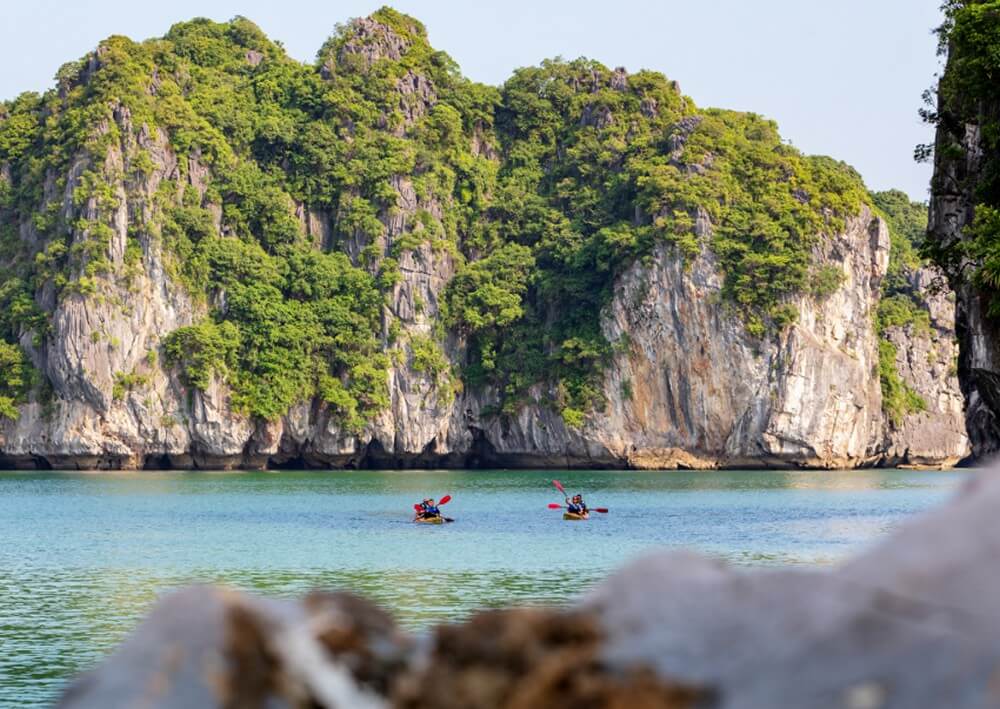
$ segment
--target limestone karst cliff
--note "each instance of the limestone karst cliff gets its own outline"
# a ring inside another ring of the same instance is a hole
[[[998,132],[1000,105],[995,79],[1000,33],[1000,3],[966,0],[947,3],[945,21],[939,30],[942,52],[947,55],[947,65],[939,81],[936,106],[925,109],[925,117],[937,127],[934,149],[934,168],[928,238],[931,255],[947,275],[956,296],[956,327],[960,348],[957,369],[966,403],[967,428],[974,453],[981,458],[994,456],[1000,448],[1000,322],[997,318],[997,249],[1000,233],[996,216],[1000,198],[997,181]]]
[[[0,330],[5,377],[0,384],[0,462],[7,466],[138,467],[505,465],[640,467],[782,465],[833,467],[885,464],[953,465],[969,452],[954,370],[948,295],[931,288],[934,272],[914,268],[908,287],[929,328],[906,323],[878,327],[893,243],[883,213],[852,168],[827,158],[803,156],[781,140],[773,123],[753,115],[696,107],[674,83],[653,72],[625,73],[584,59],[519,70],[501,89],[470,83],[413,18],[385,9],[339,28],[309,66],[295,62],[248,21],[181,23],[163,38],[138,44],[117,36],[59,72],[56,89],[0,106]]]

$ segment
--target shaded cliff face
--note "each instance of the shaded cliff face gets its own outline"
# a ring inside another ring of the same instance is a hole
[[[903,328],[887,334],[896,345],[898,373],[929,405],[896,421],[883,413],[875,317],[889,260],[889,235],[854,171],[824,158],[807,158],[782,144],[773,124],[750,115],[699,110],[663,77],[646,71],[633,76],[583,60],[522,70],[500,91],[463,80],[449,58],[431,48],[418,21],[386,9],[345,26],[321,49],[315,66],[298,65],[245,20],[178,24],[165,38],[140,45],[112,37],[91,56],[60,71],[58,90],[5,105],[0,115],[0,236],[3,240],[0,335],[35,383],[0,382],[0,463],[13,466],[92,467],[191,467],[485,465],[639,467],[782,465],[841,467],[881,463],[952,464],[966,454],[953,375],[948,296],[931,294],[926,277],[912,283],[931,313],[933,332]],[[4,417],[4,396],[17,408]]]
[[[1000,6],[995,2],[954,2],[946,6],[946,20],[940,30],[941,49],[949,57],[937,90],[938,106],[926,117],[937,126],[934,148],[934,169],[928,237],[930,255],[941,266],[956,294],[956,330],[959,342],[958,375],[966,403],[966,423],[974,454],[981,458],[994,456],[1000,449],[1000,323],[996,316],[996,250],[999,236],[995,216],[999,200],[996,165],[999,152],[997,133],[1000,100],[995,83],[997,35]]]
[[[1000,325],[989,313],[990,296],[969,277],[981,262],[960,255],[963,243],[970,241],[966,231],[973,223],[977,201],[976,189],[983,168],[980,132],[976,123],[949,122],[940,123],[937,130],[936,151],[928,237],[939,251],[936,259],[945,271],[956,296],[956,331],[959,343],[958,374],[966,404],[966,424],[974,454],[983,459],[998,453],[1000,437],[1000,392],[998,376],[1000,372]],[[959,150],[949,149],[957,143]]]
[[[946,287],[943,274],[935,267],[922,267],[910,273],[908,295],[927,316],[927,325],[920,322],[886,327],[884,335],[895,348],[895,367],[902,381],[918,399],[919,405],[903,416],[896,426],[890,428],[886,462],[897,464],[922,465],[956,464],[972,452],[966,429],[965,408],[958,377],[959,348],[955,333],[955,294]]]

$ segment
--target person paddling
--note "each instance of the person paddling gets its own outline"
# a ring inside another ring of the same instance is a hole
[[[417,510],[417,519],[432,519],[440,517],[441,515],[440,511],[433,498],[426,498],[418,505],[414,505]]]
[[[580,494],[575,494],[571,500],[567,496],[566,500],[567,504],[567,510],[569,513],[583,516],[587,516],[588,512],[588,508]]]
[[[575,494],[571,499],[563,485],[557,480],[553,480],[552,483],[563,496],[566,504],[562,505],[555,503],[549,503],[548,509],[565,509],[564,519],[569,520],[588,520],[590,511],[606,514],[609,512],[608,508],[601,507],[590,509],[586,504],[583,499],[581,494]]]

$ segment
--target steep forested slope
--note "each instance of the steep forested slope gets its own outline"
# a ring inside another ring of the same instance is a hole
[[[12,464],[193,465],[530,462],[671,465],[693,456],[709,465],[756,458],[814,465],[872,463],[885,454],[886,434],[925,409],[904,382],[900,405],[873,330],[889,250],[888,233],[858,174],[841,162],[803,155],[782,141],[773,123],[753,114],[698,108],[660,73],[613,70],[584,59],[520,69],[499,89],[469,82],[447,55],[432,48],[420,22],[386,8],[338,28],[311,64],[297,63],[246,19],[187,22],[143,44],[112,36],[85,58],[60,69],[55,90],[22,96],[0,107],[0,336],[0,415],[8,420],[0,449]],[[612,321],[648,294],[661,305],[670,298],[649,284],[663,268],[675,269],[666,286],[679,288],[672,318],[681,324],[704,320],[696,335],[674,332],[678,373],[653,373],[635,322],[620,328]],[[814,382],[808,397],[788,382],[796,364],[827,362],[832,381]],[[713,375],[683,369],[712,340],[734,364]],[[965,440],[947,423],[950,439],[922,457],[951,460],[961,456]],[[789,407],[808,405],[808,423],[788,423]],[[628,452],[641,428],[646,458]],[[735,393],[717,396],[729,376]],[[666,380],[669,397],[650,395]],[[882,389],[891,415],[882,419]]]

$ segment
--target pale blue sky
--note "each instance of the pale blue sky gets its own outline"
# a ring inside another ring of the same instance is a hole
[[[455,58],[470,78],[499,85],[515,67],[536,64],[546,56],[592,57],[612,66],[655,69],[680,82],[683,91],[701,105],[754,111],[778,120],[784,137],[806,152],[827,154],[854,164],[872,189],[903,188],[915,199],[926,199],[930,168],[911,161],[914,144],[931,141],[932,131],[917,118],[921,92],[930,85],[939,66],[930,30],[939,22],[938,0],[663,0],[657,3],[634,0],[506,0],[500,3],[448,2],[436,0],[396,0],[392,5],[426,23],[432,43]],[[199,16],[225,20],[239,13],[256,22],[270,37],[282,41],[293,57],[309,61],[337,23],[372,11],[382,4],[376,0],[169,0],[0,0],[0,98],[9,98],[23,91],[48,89],[59,65],[84,54],[109,34],[124,34],[136,39],[164,34],[173,22]]]

